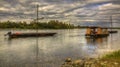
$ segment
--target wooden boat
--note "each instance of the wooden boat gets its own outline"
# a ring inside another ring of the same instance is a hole
[[[92,34],[90,35],[88,34],[84,35],[88,38],[100,38],[109,36],[109,34]]]
[[[111,30],[113,31],[107,31],[110,33],[117,33],[119,31],[115,31]]]
[[[88,27],[85,35],[87,38],[100,38],[109,36],[109,34],[107,30],[107,28],[97,27]]]
[[[15,33],[9,32],[5,35],[8,35],[10,39],[11,38],[17,38],[30,37],[41,37],[52,36],[56,34],[57,33]]]

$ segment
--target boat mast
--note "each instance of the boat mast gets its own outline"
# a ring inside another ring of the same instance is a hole
[[[38,22],[39,14],[38,16],[39,9],[39,5],[37,5],[37,9],[36,18],[36,33],[38,33],[38,25],[37,27]]]
[[[112,31],[113,24],[111,23],[113,23],[112,19],[112,15],[111,14],[110,18],[111,30]]]
[[[38,16],[39,9],[39,5],[36,6],[37,8],[36,12],[37,10],[36,17],[36,64],[37,66],[35,67],[38,67],[38,63],[39,59],[38,61],[39,50],[38,43],[38,39],[37,34],[38,36],[37,32],[38,34],[38,25],[37,27],[38,22],[39,14]]]

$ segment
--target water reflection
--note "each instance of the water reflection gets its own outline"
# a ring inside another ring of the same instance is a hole
[[[100,53],[102,53],[108,49],[109,51],[108,44],[108,37],[103,37],[105,38],[86,38],[87,47],[86,48],[89,54],[88,58],[89,57],[96,57],[96,55],[99,56],[104,55]]]
[[[106,42],[106,44],[108,40],[107,37],[103,37],[105,38],[86,38],[87,44],[95,44],[93,45],[98,44],[103,44],[101,43]]]
[[[38,44],[39,46],[38,37],[36,37],[36,60],[35,64],[36,62],[36,67],[38,67],[39,57],[39,49]]]

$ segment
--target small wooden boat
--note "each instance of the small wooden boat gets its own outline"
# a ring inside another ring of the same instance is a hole
[[[100,38],[109,36],[109,34],[107,30],[107,28],[95,27],[88,27],[85,35],[87,38]]]
[[[57,33],[15,33],[9,32],[5,35],[8,35],[10,39],[11,38],[17,38],[30,37],[41,37],[52,36],[56,34]]]
[[[107,31],[110,33],[117,33],[119,31],[115,31],[111,30],[113,31]]]

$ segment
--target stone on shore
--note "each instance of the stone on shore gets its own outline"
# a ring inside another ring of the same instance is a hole
[[[83,60],[79,59],[81,60],[74,60],[73,62],[71,58],[67,58],[64,63],[61,67],[119,67],[120,65],[120,63],[118,62],[105,60],[95,59],[97,58],[93,58],[81,59]]]

